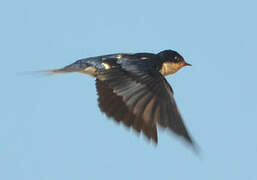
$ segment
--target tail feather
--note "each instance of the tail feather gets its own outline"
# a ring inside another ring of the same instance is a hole
[[[39,71],[37,72],[43,74],[48,75],[52,75],[61,74],[75,72],[82,72],[85,68],[89,67],[88,63],[82,62],[82,60],[80,60],[76,61],[76,62],[59,69],[55,69],[42,71]]]
[[[19,75],[26,75],[31,74],[52,75],[68,73],[75,72],[82,72],[87,68],[91,66],[85,61],[88,59],[81,59],[71,64],[59,69],[54,69],[39,71],[26,72],[20,73],[16,73]]]
[[[18,75],[23,75],[21,76],[26,75],[38,75],[36,76],[40,75],[38,76],[44,75],[42,76],[47,75],[47,76],[49,75],[53,75],[67,73],[69,73],[61,70],[62,69],[54,69],[52,70],[45,70],[33,71],[19,72],[15,74]]]

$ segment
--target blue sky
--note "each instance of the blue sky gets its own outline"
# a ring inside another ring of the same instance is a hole
[[[145,1],[113,1],[65,1],[57,0],[33,1],[28,0],[18,1],[0,1],[0,65],[1,69],[0,74],[1,89],[0,98],[0,179],[10,180],[17,179],[23,180],[90,179],[121,179],[125,180],[138,179],[206,179],[211,180],[244,179],[257,180],[256,168],[257,164],[257,120],[256,82],[257,22],[256,2],[248,0],[242,1]],[[201,148],[201,157],[197,156],[180,140],[165,131],[159,131],[159,143],[156,147],[131,131],[107,118],[97,107],[97,98],[93,78],[80,74],[45,77],[30,75],[16,75],[21,72],[42,70],[61,67],[81,58],[119,52],[151,52],[156,53],[165,49],[174,49],[181,53],[192,66],[181,70],[176,75],[167,77],[175,92],[175,98],[189,130]]]

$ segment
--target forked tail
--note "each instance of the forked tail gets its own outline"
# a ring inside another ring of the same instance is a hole
[[[34,72],[34,73],[38,73],[48,75],[52,75],[68,73],[77,72],[81,72],[88,67],[89,67],[88,63],[83,62],[80,60],[76,61],[76,62],[59,69],[46,70]]]

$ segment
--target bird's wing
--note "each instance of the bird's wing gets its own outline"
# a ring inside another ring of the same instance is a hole
[[[162,127],[167,128],[174,132],[176,134],[183,137],[187,142],[193,145],[193,142],[187,131],[174,99],[172,90],[165,78],[156,70],[146,64],[134,63],[129,63],[131,64],[122,65],[118,68],[111,69],[97,76],[96,84],[97,90],[99,96],[98,101],[100,109],[110,117],[111,117],[117,121],[121,121],[127,126],[132,126],[136,131],[140,132],[142,131],[148,138],[154,140],[157,144],[157,135],[156,124],[159,123]]]
[[[128,127],[132,126],[137,132],[139,132],[143,131],[147,138],[152,139],[157,143],[158,140],[157,135],[157,130],[155,124],[150,124],[144,123],[144,121],[141,117],[137,117],[129,108],[124,102],[122,96],[118,96],[117,94],[113,92],[113,90],[106,82],[96,79],[96,86],[98,94],[98,100],[99,106],[102,112],[104,112],[107,116],[112,118],[118,122],[122,122],[123,123]]]

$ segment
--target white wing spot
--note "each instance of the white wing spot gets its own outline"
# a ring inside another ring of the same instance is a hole
[[[120,54],[115,57],[119,59],[122,58],[122,55]]]
[[[111,66],[110,65],[106,63],[102,63],[102,64],[106,70],[111,69]]]

